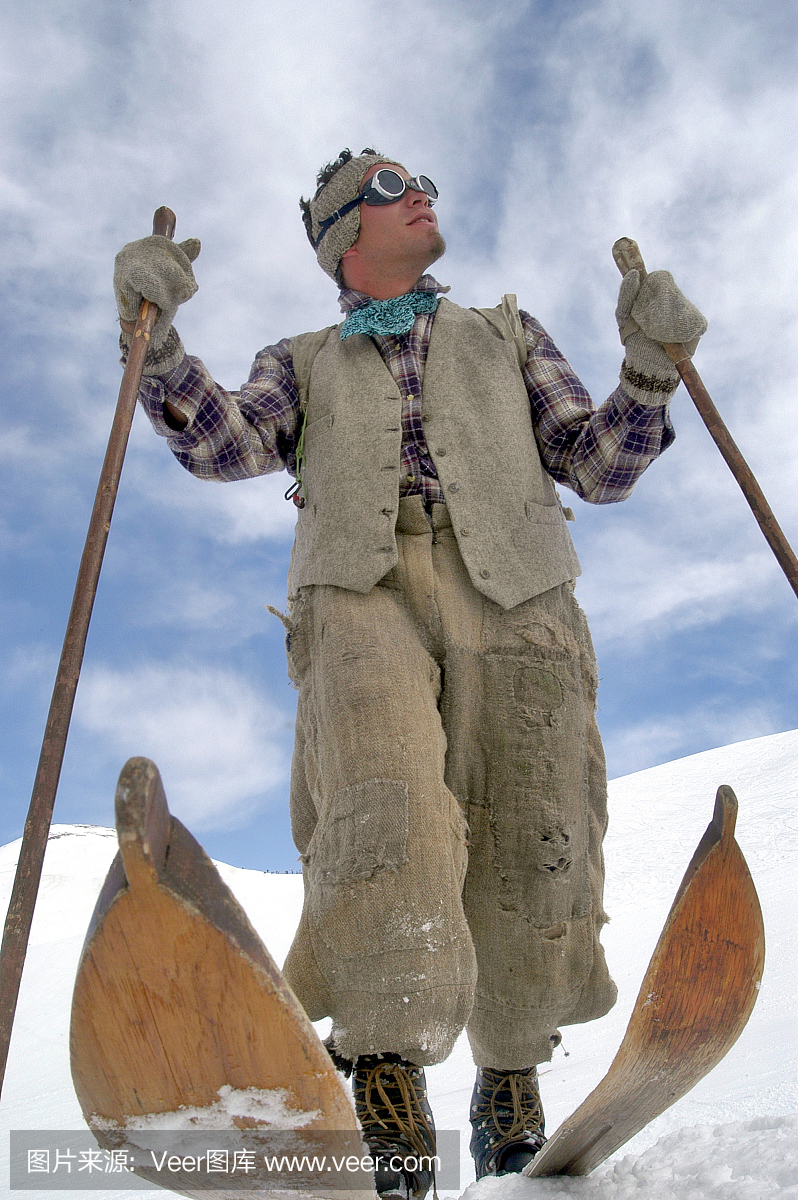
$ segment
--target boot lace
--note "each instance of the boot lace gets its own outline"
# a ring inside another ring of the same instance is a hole
[[[471,1109],[470,1118],[475,1134],[487,1152],[486,1162],[495,1163],[504,1148],[514,1143],[526,1143],[539,1150],[545,1142],[544,1129],[544,1118],[535,1067],[524,1071],[501,1072],[482,1067],[479,1072]]]
[[[411,1154],[423,1160],[434,1159],[436,1152],[435,1128],[425,1093],[423,1070],[392,1056],[378,1059],[362,1058],[358,1061],[355,1073],[355,1088],[356,1110],[366,1139],[372,1152],[398,1153],[403,1158]],[[423,1170],[405,1173],[417,1177],[414,1191],[425,1190],[424,1177],[429,1174]],[[435,1196],[434,1161],[429,1172]]]
[[[408,1064],[379,1061],[368,1069],[363,1079],[358,1116],[370,1140],[376,1135],[391,1145],[398,1137],[420,1156],[434,1154],[435,1142],[435,1130],[429,1115],[425,1112],[414,1083],[420,1072]]]

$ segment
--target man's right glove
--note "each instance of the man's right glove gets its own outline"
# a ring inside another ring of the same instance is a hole
[[[179,305],[192,297],[198,289],[191,264],[198,256],[201,246],[199,239],[189,239],[178,244],[161,235],[152,235],[125,245],[116,256],[113,283],[122,329],[121,342],[123,353],[128,350],[142,299],[146,299],[158,306],[160,313],[151,335],[146,373],[152,373],[156,363],[158,372],[168,370],[180,361],[183,351],[176,333],[171,327]]]
[[[626,353],[621,372],[621,384],[632,399],[642,404],[653,405],[664,403],[679,384],[679,374],[663,347],[663,343],[683,343],[692,357],[700,337],[707,330],[707,322],[699,310],[681,293],[668,271],[658,271],[647,274],[641,284],[638,270],[631,270],[623,277],[616,312],[620,334]]]

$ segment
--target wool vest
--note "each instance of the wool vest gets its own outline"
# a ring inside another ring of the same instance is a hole
[[[443,298],[433,321],[423,382],[422,417],[428,448],[442,487],[461,555],[475,588],[506,609],[577,577],[580,567],[551,478],[540,460],[517,349],[520,326],[508,318],[508,303],[491,310],[463,309]],[[288,583],[291,596],[307,585],[328,584],[366,594],[398,561],[395,527],[399,501],[402,395],[370,336],[357,334],[341,342],[339,326],[293,339],[292,349],[300,395],[307,398],[302,475],[307,504],[299,512]]]

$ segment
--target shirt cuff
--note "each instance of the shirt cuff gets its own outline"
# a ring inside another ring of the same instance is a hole
[[[617,414],[628,427],[635,430],[638,437],[659,439],[658,449],[651,455],[653,445],[640,450],[645,455],[655,457],[671,444],[676,437],[670,418],[669,411],[671,395],[656,401],[636,399],[631,393],[631,389],[623,381],[610,398],[610,403]]]
[[[173,440],[186,436],[191,436],[190,445],[194,444],[192,427],[203,398],[188,387],[183,387],[192,369],[192,360],[184,354],[177,366],[164,375],[143,375],[139,395],[139,400],[157,434]],[[186,418],[187,424],[178,429],[165,413],[164,404],[165,399]]]

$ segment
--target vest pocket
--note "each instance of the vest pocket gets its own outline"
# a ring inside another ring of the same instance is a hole
[[[334,414],[330,413],[320,417],[316,418],[305,426],[305,448],[314,439],[328,432],[332,429],[334,422]]]
[[[529,500],[524,500],[524,512],[527,519],[530,523],[548,524],[552,525],[557,524],[563,519],[561,506],[554,497],[550,504],[544,504]]]

